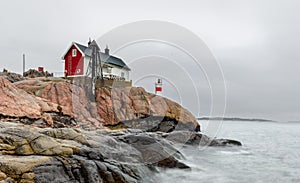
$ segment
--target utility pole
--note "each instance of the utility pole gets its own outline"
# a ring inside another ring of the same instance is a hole
[[[25,54],[23,54],[23,78],[25,75]]]

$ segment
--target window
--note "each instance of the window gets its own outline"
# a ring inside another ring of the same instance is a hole
[[[77,49],[72,49],[72,57],[76,57],[77,55]]]
[[[124,78],[125,77],[125,73],[123,72],[121,72],[121,77]]]

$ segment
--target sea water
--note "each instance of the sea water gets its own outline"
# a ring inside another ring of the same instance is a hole
[[[182,147],[181,150],[186,158],[183,162],[190,166],[192,170],[180,170],[176,169],[160,170],[160,172],[144,182],[169,182],[174,183],[179,182],[196,183],[200,182],[205,183],[251,183],[258,182],[256,183],[300,182],[300,123],[261,122],[225,121],[222,125],[217,134],[218,138],[226,138],[238,140],[242,142],[243,146],[239,147]],[[204,126],[205,122],[200,122]]]

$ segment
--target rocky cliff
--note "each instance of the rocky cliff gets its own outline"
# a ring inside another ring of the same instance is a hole
[[[194,131],[199,131],[200,127],[193,115],[187,110],[178,104],[166,98],[155,95],[147,92],[142,88],[130,87],[125,88],[115,88],[111,89],[107,88],[101,88],[96,91],[96,102],[98,103],[97,110],[99,115],[102,120],[103,118],[103,124],[112,126],[116,125],[120,123],[125,126],[132,128],[136,128],[150,130],[156,129],[162,131],[166,132],[180,129],[184,129]],[[169,125],[169,128],[159,128],[163,126]]]
[[[198,132],[200,128],[192,114],[178,104],[167,99],[148,93],[142,88],[101,88],[95,91],[95,97],[91,98],[86,88],[81,85],[73,84],[70,81],[56,78],[41,78],[27,79],[13,83],[0,76],[0,182],[10,183],[14,182],[27,183],[38,182],[42,183],[51,182],[97,183],[102,182],[141,182],[147,179],[161,168],[167,168],[190,169],[181,160],[183,156],[176,147],[180,144],[220,146],[231,145],[242,145],[238,141],[219,139],[212,139]]]
[[[60,106],[64,115],[68,115],[76,119],[80,127],[85,128],[96,129],[101,127],[101,125],[108,126],[114,126],[120,124],[126,124],[127,127],[145,128],[150,130],[155,128],[159,129],[157,126],[167,122],[170,126],[169,128],[160,128],[160,130],[173,131],[177,127],[181,129],[186,128],[190,130],[198,130],[200,129],[199,125],[194,117],[190,112],[171,100],[146,92],[143,88],[130,87],[122,88],[100,88],[95,91],[95,98],[90,99],[85,88],[75,84],[71,84],[70,81],[59,79],[33,79],[31,80],[26,80],[14,83],[14,86],[25,91],[32,96],[43,99],[49,102]],[[146,126],[146,121],[150,121],[151,126]],[[153,123],[153,117],[155,117],[157,123]]]
[[[86,95],[84,88],[71,84],[68,80],[58,79],[35,78],[33,79],[29,79],[14,83],[13,86],[9,85],[8,87],[14,87],[18,88],[21,92],[25,91],[29,96],[42,99],[56,106],[56,109],[51,112],[57,113],[56,117],[59,116],[63,116],[68,117],[76,122],[76,127],[88,129],[97,129],[102,128],[102,119],[100,119],[97,113],[96,103],[90,101]],[[65,127],[70,127],[69,125]]]

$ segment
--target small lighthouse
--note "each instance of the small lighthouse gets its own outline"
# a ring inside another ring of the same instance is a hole
[[[155,93],[156,95],[160,95],[162,92],[162,79],[158,79],[156,83],[155,84]]]

